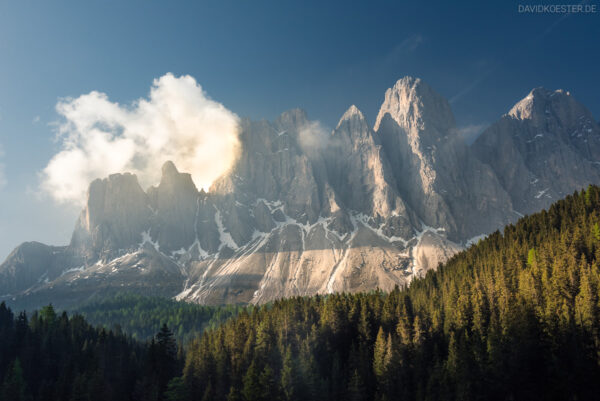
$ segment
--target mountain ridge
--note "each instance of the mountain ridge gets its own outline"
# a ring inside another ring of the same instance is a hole
[[[0,267],[0,293],[9,298],[40,298],[77,292],[68,302],[77,302],[82,292],[117,291],[122,288],[138,291],[156,290],[158,279],[162,285],[161,294],[189,301],[209,304],[232,303],[262,303],[282,297],[380,288],[387,290],[410,283],[476,239],[517,220],[518,216],[547,206],[545,195],[578,189],[587,184],[600,182],[600,171],[595,163],[600,161],[600,132],[586,110],[566,92],[535,89],[483,133],[470,147],[459,136],[449,102],[418,78],[404,77],[388,90],[373,128],[355,105],[348,108],[333,131],[327,136],[300,108],[285,112],[273,122],[242,120],[240,124],[241,155],[231,171],[214,182],[208,192],[196,188],[189,174],[179,172],[172,161],[165,162],[160,183],[144,191],[130,173],[115,174],[91,183],[87,201],[68,246],[44,251],[50,260],[44,280],[40,280],[44,268],[32,262],[33,276],[14,272],[27,269],[27,258],[8,258]],[[536,198],[540,189],[524,187],[524,179],[539,173],[529,161],[528,141],[542,130],[555,139],[554,146],[541,149],[556,163],[555,171],[543,179],[556,186]],[[577,124],[583,137],[564,134]],[[584,165],[584,175],[564,163]],[[503,134],[522,134],[523,141]],[[28,279],[17,280],[19,274]]]
[[[389,292],[375,291],[282,299],[265,306],[242,312],[216,330],[206,332],[189,348],[182,383],[192,398],[226,399],[228,395],[242,392],[246,394],[294,394],[298,399],[327,400],[365,399],[440,400],[533,400],[596,399],[600,386],[600,311],[598,307],[600,240],[600,187],[590,186],[556,202],[547,210],[522,218],[453,257],[436,270],[416,280],[407,288],[396,288]],[[236,361],[227,369],[214,369],[214,360]],[[270,386],[265,377],[282,378],[280,387]]]

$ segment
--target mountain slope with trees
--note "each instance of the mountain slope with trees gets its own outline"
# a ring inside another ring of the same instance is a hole
[[[143,344],[121,333],[90,326],[80,314],[70,317],[65,312],[58,316],[53,307],[48,306],[28,317],[24,312],[16,316],[4,303],[0,303],[0,381],[0,401],[45,401],[58,400],[75,401],[134,400],[155,401],[162,400],[170,379],[181,371],[181,362],[177,357],[177,346],[172,333],[165,324],[153,340]]]
[[[252,308],[242,308],[236,316],[206,331],[186,348],[185,363],[172,333],[165,324],[151,340],[143,344],[122,333],[117,326],[114,331],[90,326],[81,315],[57,314],[50,305],[32,314],[15,316],[4,304],[0,304],[0,400],[229,400],[534,400],[595,400],[600,392],[600,306],[598,294],[600,285],[600,187],[591,186],[537,214],[525,218],[460,253],[407,288],[366,293],[291,298]]]
[[[82,315],[90,324],[104,327],[108,329],[117,328],[130,335],[135,339],[143,341],[151,339],[160,329],[164,323],[173,331],[177,341],[183,344],[198,336],[207,328],[214,328],[228,319],[237,315],[241,309],[252,307],[237,305],[209,306],[196,304],[157,297],[149,297],[132,293],[122,293],[109,298],[101,298],[93,300],[73,311]]]
[[[600,329],[598,292],[600,284],[600,188],[592,186],[552,205],[548,210],[524,218],[452,258],[440,268],[413,282],[409,288],[395,290],[388,294],[380,292],[292,298],[241,313],[235,318],[197,339],[188,350],[180,391],[193,399],[216,400],[436,400],[577,400],[597,399],[600,389]]]

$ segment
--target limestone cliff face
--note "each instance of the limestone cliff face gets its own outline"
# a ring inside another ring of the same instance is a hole
[[[455,233],[456,224],[447,204],[440,193],[445,188],[441,188],[440,172],[436,165],[440,148],[447,147],[448,135],[454,126],[454,120],[448,103],[419,79],[405,77],[397,82],[394,86],[386,91],[385,98],[375,122],[375,130],[391,163],[400,191],[407,194],[407,201],[423,219],[426,224],[435,227],[446,227]]]
[[[402,215],[408,219],[413,218],[412,223],[416,222],[413,214],[409,214],[405,204],[399,194],[392,168],[379,139],[368,125],[364,115],[353,105],[342,117],[332,134],[328,145],[327,160],[328,181],[345,208],[358,211],[382,220],[387,219],[395,215]]]
[[[588,110],[574,99],[569,93],[562,90],[552,91],[541,88],[537,88],[519,102],[505,115],[483,133],[475,142],[472,147],[479,159],[491,166],[502,185],[510,195],[516,211],[525,214],[545,208],[553,202],[592,183],[600,182],[600,128]]]
[[[162,251],[168,253],[189,248],[195,240],[195,220],[190,217],[195,215],[198,208],[199,194],[190,174],[180,173],[172,162],[168,161],[163,165],[161,183],[156,187],[151,187],[148,191],[149,203],[154,216],[149,233],[150,238],[155,238],[160,245]]]
[[[65,254],[66,247],[55,247],[49,246],[36,242],[27,242],[20,245],[14,250],[10,254],[1,266],[0,273],[0,295],[16,294],[25,289],[44,284],[54,280],[63,272],[64,267],[64,263],[70,263]]]
[[[468,238],[483,232],[489,232],[509,222],[512,208],[509,196],[502,187],[491,169],[477,159],[459,136],[449,104],[446,100],[419,79],[407,77],[398,81],[392,88],[388,89],[376,120],[375,129],[391,164],[401,194],[427,225],[447,229],[450,237],[456,240]]]
[[[120,250],[127,249],[140,243],[142,239],[142,233],[149,228],[149,219],[152,213],[147,195],[140,186],[135,175],[127,173],[123,174],[114,174],[105,179],[97,179],[91,183],[88,192],[87,202],[77,222],[70,246],[91,262],[99,259],[108,260],[119,254]]]
[[[231,173],[213,185],[199,211],[203,215],[214,214],[219,240],[218,250],[199,249],[196,253],[205,257],[194,258],[186,265],[189,279],[178,298],[204,303],[239,302],[264,302],[284,296],[305,295],[345,290],[354,291],[378,287],[389,289],[406,283],[415,273],[412,268],[410,250],[417,242],[414,238],[422,228],[417,217],[406,209],[395,184],[389,163],[371,129],[358,109],[351,107],[331,134],[318,133],[302,111],[296,110],[284,113],[273,123],[244,121],[242,133],[243,152],[239,161]]]
[[[404,284],[441,264],[475,237],[490,233],[518,217],[546,206],[551,200],[586,185],[600,182],[600,130],[587,111],[566,92],[536,89],[469,147],[459,137],[449,103],[421,80],[405,77],[387,91],[373,129],[355,105],[346,110],[333,132],[326,132],[297,108],[284,113],[273,122],[242,120],[240,129],[242,151],[235,166],[206,192],[197,190],[189,174],[178,171],[174,163],[166,160],[159,185],[143,191],[133,174],[115,174],[91,183],[86,205],[78,221],[69,247],[50,247],[40,244],[22,244],[0,267],[1,293],[8,296],[32,300],[76,302],[92,295],[125,290],[170,296],[193,302],[216,304],[232,302],[264,303],[281,297],[380,288],[386,290]]]

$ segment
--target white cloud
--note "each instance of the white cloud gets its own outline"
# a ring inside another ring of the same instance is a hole
[[[6,185],[7,184],[7,180],[5,174],[5,166],[3,162],[2,161],[4,154],[3,148],[1,144],[0,145],[0,190],[2,190]]]
[[[141,98],[127,107],[110,101],[106,94],[94,91],[74,99],[70,98],[59,101],[55,109],[64,118],[59,124],[59,139],[62,149],[50,161],[41,174],[41,188],[60,202],[72,202],[80,204],[85,200],[85,193],[91,180],[117,172],[129,171],[136,174],[143,187],[156,184],[160,179],[162,163],[171,159],[180,171],[191,173],[197,187],[207,189],[213,181],[230,169],[239,154],[239,118],[219,103],[210,99],[192,76],[176,77],[169,73],[154,81],[148,98]]]
[[[326,148],[330,137],[330,131],[318,121],[310,121],[298,130],[298,142],[302,149],[310,156],[311,156]]]

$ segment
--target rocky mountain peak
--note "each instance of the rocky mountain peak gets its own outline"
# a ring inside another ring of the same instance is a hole
[[[514,105],[508,113],[508,115],[516,119],[523,120],[529,119],[532,120],[540,117],[544,118],[546,114],[549,114],[550,110],[549,108],[554,104],[568,102],[568,97],[570,97],[570,93],[562,90],[551,91],[541,87],[533,89],[527,96]]]
[[[379,111],[376,121],[374,129],[378,131],[383,119],[387,116],[393,120],[408,132],[413,128],[420,128],[422,131],[424,122],[441,132],[447,131],[455,125],[453,115],[448,101],[436,92],[419,78],[415,78],[407,76],[397,81],[394,86],[390,88],[386,91],[384,101]]]
[[[151,238],[157,240],[163,250],[170,252],[189,247],[195,238],[194,220],[189,218],[196,213],[198,198],[199,194],[190,174],[179,172],[172,161],[168,161],[163,164],[161,181],[158,187],[153,187],[148,190],[148,196],[150,204],[155,213],[153,226],[150,232]]]
[[[166,161],[162,167],[162,175],[159,188],[163,188],[163,192],[166,190],[173,193],[176,196],[178,192],[197,194],[197,189],[189,173],[180,173],[172,161]],[[151,188],[148,193],[151,195],[153,189]]]
[[[600,175],[597,162],[600,158],[600,128],[589,111],[568,92],[560,89],[553,91],[540,87],[534,89],[524,98],[518,102],[497,122],[484,131],[472,146],[479,159],[490,165],[507,191],[511,196],[514,207],[521,213],[530,213],[546,207],[556,200],[592,182],[598,182]]]
[[[71,242],[71,246],[82,251],[84,258],[105,258],[112,257],[119,249],[123,249],[140,242],[141,238],[141,232],[146,229],[150,211],[147,194],[142,190],[135,175],[130,173],[112,174],[108,178],[95,180],[90,184],[86,205],[79,218]]]
[[[569,141],[569,137],[587,139],[590,133],[594,134],[599,132],[597,123],[594,119],[591,113],[568,92],[560,89],[553,91],[542,88],[535,88],[524,98],[513,106],[506,117],[519,121],[526,122],[532,126],[543,131],[562,131],[563,140]]]
[[[354,128],[353,130],[351,127],[351,131],[357,131],[356,128],[358,128],[358,131],[363,131],[368,130],[366,120],[363,114],[355,105],[351,105],[348,109],[343,115],[340,119],[336,127],[337,131],[343,124],[348,124]]]
[[[470,148],[458,137],[449,103],[418,78],[404,77],[387,91],[373,131],[356,105],[350,106],[331,135],[298,108],[283,113],[275,122],[242,120],[240,126],[241,155],[229,173],[217,180],[209,192],[198,192],[189,173],[180,173],[172,160],[163,164],[161,182],[144,193],[133,174],[116,174],[90,184],[88,202],[79,219],[69,247],[25,246],[0,267],[0,293],[21,293],[34,285],[42,294],[59,293],[82,297],[98,288],[157,289],[183,300],[215,304],[247,302],[260,303],[283,297],[340,291],[389,290],[425,273],[476,237],[492,232],[521,215],[546,207],[549,202],[593,182],[600,182],[600,129],[589,112],[567,92],[536,89],[481,135]]]
[[[162,173],[163,179],[166,177],[170,176],[174,176],[180,173],[173,162],[169,160],[164,163],[162,167]]]
[[[127,215],[128,211],[137,209],[141,205],[146,204],[146,195],[140,186],[136,176],[130,173],[123,173],[121,174],[112,174],[107,178],[94,180],[89,186],[86,206],[84,212],[86,215],[86,221],[88,229],[92,229],[101,221],[108,217],[123,216]]]
[[[305,125],[308,121],[308,117],[306,112],[299,108],[295,108],[284,112],[276,119],[275,124],[278,129],[282,130],[292,130],[296,129],[301,126]]]
[[[362,112],[355,105],[351,105],[343,115],[340,120],[341,121],[348,119],[355,118],[364,119],[364,116]]]

